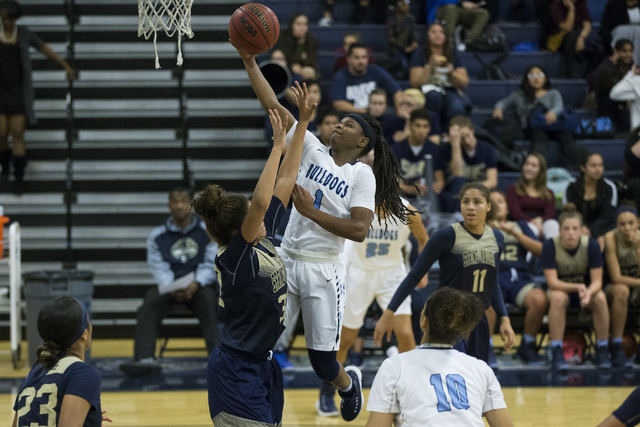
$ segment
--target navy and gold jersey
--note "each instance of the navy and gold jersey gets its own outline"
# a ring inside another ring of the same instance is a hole
[[[598,242],[594,239],[587,236],[581,236],[577,247],[572,250],[567,250],[563,248],[559,237],[555,237],[544,242],[543,247],[542,259],[543,269],[556,269],[559,280],[570,283],[590,285],[590,269],[603,267],[602,254]]]
[[[527,251],[515,236],[505,233],[504,236],[504,249],[501,255],[500,261],[500,272],[508,271],[514,269],[524,272],[528,272],[528,264],[526,260]],[[539,240],[527,224],[527,221],[508,221],[513,226],[516,231],[521,232],[532,239]]]
[[[504,243],[504,237],[502,233],[486,225],[483,235],[476,235],[471,233],[464,228],[463,223],[457,223],[437,231],[433,234],[408,275],[397,290],[388,308],[395,311],[436,261],[439,261],[440,269],[439,282],[440,286],[449,286],[459,290],[474,293],[482,300],[485,309],[492,305],[499,317],[507,316],[501,292],[497,292],[497,275],[499,268],[500,258]]]
[[[269,351],[273,349],[284,328],[283,324],[287,297],[287,285],[285,267],[272,242],[273,237],[285,208],[278,198],[273,197],[264,219],[267,235],[256,245],[252,242],[246,242],[240,232],[233,236],[228,246],[220,248],[215,262],[220,290],[218,313],[218,328],[220,342],[222,346],[249,357],[266,358]]]
[[[614,229],[616,244],[616,254],[620,268],[620,274],[623,276],[627,276],[636,278],[640,278],[640,270],[639,268],[637,250],[632,246],[630,247],[624,246],[623,239],[618,229]]]
[[[37,425],[57,427],[64,396],[69,395],[77,396],[89,402],[91,407],[82,426],[87,427],[100,427],[102,423],[102,416],[100,403],[101,376],[96,368],[83,362],[75,357],[63,357],[54,367],[47,371],[42,369],[42,364],[36,363],[21,385],[13,408],[17,413],[17,427],[28,427]]]

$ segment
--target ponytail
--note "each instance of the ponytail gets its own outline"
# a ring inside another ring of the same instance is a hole
[[[52,369],[64,355],[66,350],[79,338],[78,332],[85,329],[85,324],[88,324],[87,313],[73,297],[66,296],[57,298],[45,305],[38,315],[37,324],[38,332],[43,339],[43,343],[38,348],[36,352],[37,358],[45,370]]]

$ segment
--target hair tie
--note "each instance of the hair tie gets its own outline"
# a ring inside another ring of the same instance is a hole
[[[617,209],[616,217],[623,213],[628,212],[629,212],[635,215],[634,216],[638,217],[638,212],[635,208],[628,206],[622,206]]]
[[[351,113],[346,115],[343,117],[348,117],[352,118],[358,122],[362,128],[366,138],[368,138],[369,142],[366,153],[367,153],[373,149],[376,141],[376,136],[375,132],[371,126],[362,116],[358,114]]]

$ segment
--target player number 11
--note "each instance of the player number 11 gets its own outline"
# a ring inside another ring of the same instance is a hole
[[[473,284],[473,288],[472,292],[476,293],[479,292],[483,292],[484,290],[484,283],[487,272],[487,269],[484,269],[480,270],[475,270],[473,273],[474,279]]]

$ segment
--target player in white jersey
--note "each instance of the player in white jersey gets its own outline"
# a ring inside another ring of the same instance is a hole
[[[424,333],[421,345],[416,349],[397,355],[385,360],[376,374],[369,397],[367,409],[371,413],[366,427],[391,427],[394,423],[398,427],[407,427],[433,425],[444,427],[474,426],[481,427],[485,425],[481,417],[485,417],[491,427],[512,427],[513,423],[508,412],[499,383],[492,369],[483,361],[453,349],[453,345],[471,332],[483,315],[483,304],[475,295],[445,286],[434,292],[425,305],[419,322]]]
[[[365,242],[348,244],[347,294],[344,321],[341,336],[340,348],[337,355],[338,361],[344,363],[350,348],[354,345],[368,309],[374,299],[384,311],[398,286],[407,275],[407,270],[402,250],[406,245],[412,232],[416,238],[421,252],[427,242],[428,235],[420,218],[416,213],[406,225],[391,218],[380,223],[376,214]],[[395,313],[394,320],[394,331],[396,335],[400,352],[414,349],[416,344],[411,323],[411,299],[407,298]],[[408,201],[402,199],[408,210],[415,211]],[[426,276],[417,287],[424,287],[427,283]]]
[[[339,258],[345,239],[362,241],[366,238],[376,206],[381,207],[384,216],[394,216],[406,223],[407,211],[400,198],[399,179],[399,166],[392,151],[382,138],[380,125],[376,119],[367,115],[348,114],[339,122],[331,136],[330,147],[326,147],[310,132],[306,133],[301,165],[292,197],[295,204],[281,246],[281,255],[287,270],[288,291],[287,314],[301,310],[305,327],[305,338],[312,367],[320,379],[331,383],[339,389],[342,399],[340,411],[343,419],[350,421],[356,418],[363,406],[360,371],[356,368],[344,369],[336,359],[336,353],[339,347],[345,297],[344,282],[346,275],[345,267]],[[290,112],[280,105],[275,94],[256,63],[255,55],[239,50],[252,86],[264,109],[277,109],[281,117],[288,116],[291,127],[287,137],[288,143],[297,124]],[[373,149],[377,150],[373,170],[356,160]],[[332,408],[320,408],[322,413],[335,412],[335,403]]]

